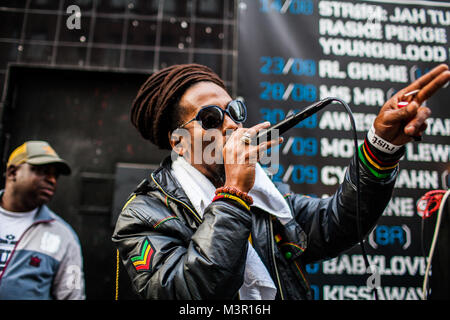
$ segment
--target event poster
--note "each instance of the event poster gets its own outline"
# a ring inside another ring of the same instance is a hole
[[[440,63],[449,63],[450,7],[449,2],[421,1],[389,1],[241,0],[238,5],[239,40],[237,64],[238,70],[237,95],[244,99],[249,109],[249,126],[267,120],[274,124],[320,99],[333,96],[342,99],[350,106],[355,121],[359,143],[363,139],[383,104],[395,93]],[[435,220],[433,216],[423,221],[417,210],[417,202],[428,190],[447,189],[446,181],[450,167],[449,162],[450,110],[448,106],[450,88],[444,88],[424,103],[433,111],[422,141],[409,143],[402,160],[392,199],[375,227],[364,242],[370,264],[376,266],[378,296],[380,300],[405,299],[420,300],[426,265],[425,256],[429,249]],[[354,143],[349,116],[342,105],[332,104],[297,125],[283,135],[285,140],[279,148],[280,166],[272,179],[290,184],[294,192],[313,197],[327,197],[335,192],[354,153]],[[331,260],[311,264],[306,266],[315,300],[374,299],[372,288],[367,283],[372,274],[366,270],[360,246],[354,248]]]

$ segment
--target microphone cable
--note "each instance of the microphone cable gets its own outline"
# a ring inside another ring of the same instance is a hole
[[[335,97],[331,99],[341,104],[345,109],[350,119],[352,130],[355,150],[354,155],[354,162],[356,170],[356,209],[357,231],[359,244],[361,248],[362,254],[364,261],[366,270],[369,270],[370,265],[364,245],[361,227],[360,204],[360,165],[358,155],[358,144],[356,127],[355,122],[352,111],[346,102],[341,99]],[[378,300],[378,295],[377,288],[374,286],[373,290],[372,290],[376,300]]]
[[[333,97],[328,97],[317,102],[305,108],[297,114],[287,117],[282,121],[276,124],[267,130],[259,133],[256,138],[257,144],[262,138],[270,139],[271,135],[274,130],[278,130],[280,135],[285,132],[300,122],[319,111],[326,106],[334,102],[340,103],[345,108],[350,120],[352,129],[354,144],[354,162],[356,170],[356,214],[357,236],[361,249],[365,265],[366,273],[369,269],[370,265],[366,252],[363,241],[360,212],[360,204],[361,200],[360,189],[360,166],[358,154],[358,144],[356,126],[352,111],[346,102],[339,98]],[[374,285],[373,292],[376,300],[378,300],[378,293]]]

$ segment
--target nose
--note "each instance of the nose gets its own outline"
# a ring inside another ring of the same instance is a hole
[[[56,186],[57,181],[57,177],[56,173],[47,173],[46,176],[46,180],[54,186]]]
[[[239,128],[239,124],[234,121],[229,115],[225,113],[224,117],[223,126],[222,124],[223,135],[226,135],[227,130],[230,130],[234,131],[238,129]]]

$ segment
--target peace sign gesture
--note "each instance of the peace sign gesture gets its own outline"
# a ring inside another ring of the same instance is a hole
[[[413,140],[414,136],[421,136],[427,127],[426,119],[431,115],[431,109],[420,105],[450,80],[450,72],[447,64],[441,64],[406,87],[398,92],[386,102],[380,111],[374,122],[375,133],[385,140],[395,145],[403,145]]]

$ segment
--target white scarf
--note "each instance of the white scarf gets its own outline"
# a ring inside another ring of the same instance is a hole
[[[183,189],[197,212],[202,218],[205,209],[211,202],[215,195],[216,188],[203,174],[192,166],[182,157],[178,157],[172,164],[172,168],[171,172]],[[241,300],[274,300],[277,291],[268,271],[257,253],[251,245],[249,245],[247,255],[244,278],[244,283],[239,291]],[[255,183],[249,194],[253,199],[253,205],[279,218],[280,222],[284,224],[288,222],[292,217],[290,209],[284,198],[266,174],[260,165],[257,163],[255,173]]]

